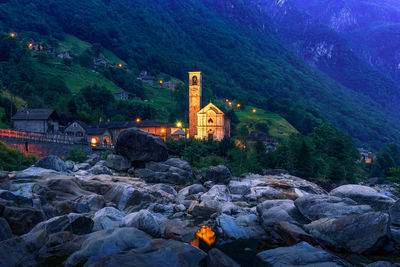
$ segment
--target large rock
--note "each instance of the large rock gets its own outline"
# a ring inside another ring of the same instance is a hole
[[[88,170],[91,173],[95,175],[113,175],[112,171],[107,167],[105,166],[100,165],[96,165],[94,166]]]
[[[157,162],[166,161],[168,158],[168,154],[167,147],[162,139],[156,135],[143,131],[137,128],[129,128],[119,134],[118,139],[116,143],[115,148],[116,153],[122,155],[126,157],[131,161],[153,161]]]
[[[282,240],[286,245],[294,245],[303,241],[305,241],[313,245],[317,245],[317,243],[313,238],[312,236],[307,233],[300,227],[296,225],[284,221],[280,221],[282,222],[278,222],[275,226],[275,230],[277,234],[278,233]]]
[[[96,212],[93,218],[94,224],[93,230],[95,231],[99,231],[105,229],[111,229],[119,227],[120,224],[122,220],[126,215],[124,212],[120,211],[119,210],[112,207],[106,207]]]
[[[351,184],[347,184],[349,185],[344,185],[334,189],[329,193],[330,195],[345,198],[349,198],[355,201],[359,204],[369,205],[373,208],[378,211],[383,211],[387,212],[390,206],[396,202],[391,198],[379,193],[374,189],[366,186]]]
[[[223,201],[227,202],[231,201],[231,198],[230,193],[226,185],[214,185],[208,192],[201,195],[200,199],[203,201],[213,200],[218,201]]]
[[[54,217],[35,226],[32,230],[32,232],[36,232],[41,230],[45,230],[47,234],[57,233],[58,232],[69,231],[77,235],[82,235],[87,234],[91,232],[93,228],[93,220],[89,217],[84,215],[71,213],[72,214]]]
[[[118,184],[112,188],[106,193],[105,198],[108,201],[112,202],[116,204],[118,209],[123,210],[127,209],[131,206],[140,206],[144,204],[149,203],[153,200],[149,195],[145,194],[141,191],[128,185]]]
[[[389,212],[391,220],[391,222],[393,225],[400,226],[400,200],[398,200],[394,205],[390,207]]]
[[[273,229],[278,222],[285,221],[295,225],[300,225],[302,222],[302,216],[294,204],[293,200],[267,200],[257,206],[257,212],[261,218],[263,227],[268,231]]]
[[[10,207],[5,207],[3,211],[1,216],[6,219],[13,233],[20,235],[24,234],[30,231],[35,225],[44,220],[43,214],[40,210],[32,208],[21,208],[9,206]]]
[[[149,246],[142,248],[135,248],[125,253],[117,254],[109,257],[102,262],[99,266],[113,267],[116,266],[126,266],[127,264],[134,267],[151,266],[155,267],[162,266],[191,267],[203,266],[200,264],[207,254],[198,248],[190,245],[173,240],[154,239]]]
[[[129,249],[142,248],[146,247],[150,243],[151,239],[147,234],[133,227],[126,227],[124,228],[120,228],[104,230],[95,232],[88,235],[87,238],[83,243],[80,250],[69,256],[66,262],[66,266],[75,266],[79,264],[87,264],[84,266],[90,266],[93,264],[100,262],[107,257],[108,257]]]
[[[325,267],[344,266],[341,264],[337,264],[334,257],[330,254],[320,249],[315,248],[305,242],[302,242],[290,247],[281,247],[269,250],[264,251],[257,254],[258,259],[268,266],[279,267],[288,266],[318,266]]]
[[[4,218],[0,218],[0,241],[2,241],[11,238],[12,236],[11,228],[9,226],[7,222]]]
[[[37,167],[54,170],[60,172],[66,171],[67,169],[67,167],[64,161],[59,158],[59,157],[51,155],[43,158],[36,162],[35,165]]]
[[[105,207],[105,200],[103,196],[95,194],[93,194],[91,195],[82,197],[77,204],[76,207],[77,212],[80,213],[88,212],[93,211],[97,211]]]
[[[200,179],[203,183],[207,181],[212,181],[216,184],[228,184],[231,178],[231,174],[229,170],[226,166],[220,165],[216,166],[214,166],[204,170],[200,173]]]
[[[237,218],[230,216],[226,215],[222,215],[217,218],[216,223],[219,228],[220,228],[225,239],[237,240],[238,239],[258,239],[258,238],[262,239],[264,235],[264,232],[260,224],[258,223],[257,218],[254,214],[251,215],[254,216],[253,220],[244,220],[244,218]],[[250,214],[245,216],[251,216]]]
[[[359,205],[354,201],[348,198],[341,198],[332,196],[324,195],[306,195],[297,199],[296,199],[294,203],[295,205],[303,215],[312,221],[327,217],[332,218],[337,218],[342,217],[347,215],[358,214],[374,211],[369,205]]]
[[[124,171],[128,170],[131,166],[131,162],[125,157],[120,155],[112,154],[111,154],[107,156],[106,162],[106,166],[117,171]]]
[[[3,266],[37,266],[34,256],[31,252],[24,239],[20,237],[16,237],[14,238],[8,239],[4,241],[0,242],[0,265]]]
[[[312,222],[311,224],[305,225],[306,230],[320,243],[327,247],[338,250],[345,250],[354,253],[362,253],[371,250],[377,250],[383,245],[382,241],[387,238],[389,226],[389,214],[378,212],[370,212],[359,215],[352,215],[339,218],[325,218]]]
[[[155,237],[160,237],[161,235],[161,231],[159,225],[150,212],[146,210],[141,210],[141,211],[129,214],[125,217],[123,219],[121,223],[122,228],[123,227],[135,227]]]
[[[213,248],[208,252],[207,261],[207,267],[239,267],[241,266],[224,253],[218,249],[217,248]]]
[[[27,169],[23,170],[16,173],[15,178],[18,179],[39,179],[45,176],[51,175],[53,174],[57,174],[57,172],[53,170],[41,168],[39,167],[30,167]]]

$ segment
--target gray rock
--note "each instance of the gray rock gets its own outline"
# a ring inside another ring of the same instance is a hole
[[[12,236],[11,228],[10,227],[5,219],[0,217],[0,241],[2,241],[11,238]]]
[[[229,184],[229,188],[231,193],[234,194],[242,195],[246,195],[250,193],[250,187],[251,187],[250,183],[249,183],[245,181],[239,181],[231,180]]]
[[[105,200],[103,196],[95,194],[91,194],[93,195],[85,196],[79,200],[79,202],[77,206],[77,211],[81,213],[86,212],[93,211],[97,211],[105,207]]]
[[[167,160],[163,163],[170,166],[175,167],[179,169],[184,170],[188,172],[192,175],[193,175],[193,172],[191,167],[189,163],[186,161],[179,158],[171,158]]]
[[[74,234],[78,235],[82,235],[87,234],[91,232],[93,228],[93,220],[89,217],[84,215],[71,213],[72,214],[54,217],[46,221],[42,222],[34,227],[31,232],[38,232],[44,230],[48,234],[56,233],[58,232],[69,231]]]
[[[189,227],[184,225],[181,225],[178,220],[178,222],[174,221],[168,221],[168,223],[165,227],[165,231],[164,232],[165,238],[170,239],[172,239],[183,242],[188,243],[193,240],[196,233],[198,229],[193,227]]]
[[[231,197],[228,189],[227,186],[223,185],[214,185],[208,192],[201,195],[200,199],[203,201],[211,200],[220,201],[224,201],[228,202],[231,201]]]
[[[400,226],[400,200],[396,201],[395,204],[392,204],[394,205],[390,207],[389,212],[391,220],[391,222],[393,225]]]
[[[75,162],[71,161],[72,160],[67,160],[66,162],[65,160],[66,169],[69,170],[73,170],[74,166],[75,166]]]
[[[136,169],[135,172],[137,176],[148,182],[157,182],[175,184],[186,184],[193,175],[192,171],[188,171],[184,169],[180,169],[176,167],[169,165],[165,164],[165,162],[147,162],[144,169]]]
[[[296,199],[294,203],[300,212],[302,214],[306,217],[312,221],[327,217],[330,218],[337,218],[342,217],[347,215],[358,214],[374,211],[369,205],[359,205],[354,201],[348,198],[341,198],[332,196],[324,195],[306,195]]]
[[[119,210],[124,210],[132,206],[138,206],[144,203],[149,203],[153,200],[151,197],[146,195],[139,190],[130,186],[119,184],[112,188],[106,193],[105,198],[108,201],[112,202],[116,204]]]
[[[88,155],[86,161],[85,159],[85,163],[87,163],[91,165],[92,166],[96,164],[101,158],[99,154],[95,153],[91,153],[93,154]]]
[[[394,267],[399,266],[386,261],[376,261],[378,262],[369,263],[371,264],[364,265],[364,267]]]
[[[118,228],[99,231],[89,234],[79,250],[69,256],[65,264],[67,266],[75,266],[79,264],[85,264],[85,266],[91,266],[96,263],[100,262],[104,259],[108,257],[129,249],[144,248],[149,245],[151,238],[145,233],[133,227],[126,227],[124,228]]]
[[[393,199],[377,192],[375,189],[366,186],[351,184],[347,184],[349,185],[344,185],[334,189],[329,193],[330,195],[345,198],[349,198],[355,201],[359,204],[366,205],[370,205],[374,209],[378,211],[382,211],[387,212],[388,210],[395,202]]]
[[[203,183],[207,181],[212,181],[216,184],[228,184],[231,178],[231,174],[229,170],[226,166],[220,165],[216,166],[213,166],[208,169],[204,169],[200,174],[200,179]]]
[[[317,266],[326,267],[343,266],[336,263],[334,257],[330,254],[320,249],[315,248],[305,242],[300,243],[290,247],[281,247],[269,250],[264,251],[257,254],[257,258],[261,260],[264,264],[268,264],[268,266],[284,267],[299,266]]]
[[[155,239],[146,247],[141,249],[139,248],[135,248],[125,253],[118,254],[111,256],[103,261],[100,265],[108,267],[121,266],[125,265],[129,262],[129,266],[139,267],[146,266],[165,266],[188,267],[194,267],[201,266],[201,261],[208,255],[198,248],[187,244],[172,240]]]
[[[67,169],[67,167],[64,161],[59,158],[59,157],[51,155],[52,156],[48,156],[41,159],[35,163],[35,167],[38,167],[46,169],[54,170],[60,172],[66,171]]]
[[[307,233],[300,227],[296,225],[283,221],[279,222],[275,225],[275,230],[277,234],[279,234],[280,237],[285,245],[294,245],[303,241],[313,245],[318,245],[317,243],[312,236]]]
[[[163,140],[159,137],[150,133],[141,130],[137,128],[129,128],[119,134],[118,139],[116,143],[115,148],[116,153],[122,155],[126,157],[131,161],[156,161],[154,162],[166,161],[168,158],[168,153],[167,148]]]
[[[89,172],[95,175],[103,175],[101,174],[109,175],[113,175],[112,171],[108,168],[104,166],[100,165],[97,165],[93,166],[90,170],[89,168]]]
[[[22,171],[17,172],[15,176],[16,179],[39,179],[46,175],[55,174],[57,174],[57,172],[53,170],[41,168],[39,167],[31,167]]]
[[[217,248],[213,248],[208,252],[207,261],[207,267],[239,267],[241,266],[224,253],[218,249]]]
[[[349,252],[361,254],[366,251],[379,249],[382,245],[381,241],[382,241],[388,237],[389,218],[388,214],[379,212],[371,212],[359,215],[352,215],[339,218],[326,218],[315,221],[305,226],[306,230],[320,243],[327,247],[338,250],[343,249]]]
[[[95,231],[99,231],[105,229],[109,229],[118,228],[122,220],[126,215],[124,212],[120,211],[119,210],[112,207],[106,207],[96,212],[93,218],[94,224],[93,230]]]
[[[123,227],[135,227],[155,237],[160,237],[161,235],[161,231],[159,225],[152,215],[151,213],[146,210],[140,210],[142,211],[131,213],[124,217],[121,223],[122,228]]]
[[[177,195],[177,194],[176,190],[172,187],[168,185],[164,184],[157,184],[153,186],[153,188],[157,188],[155,189],[160,190],[172,195],[172,196],[176,197]]]
[[[204,192],[204,187],[200,184],[194,184],[189,186],[188,186],[181,189],[178,193],[178,197],[182,200],[186,198],[186,197],[190,195],[199,193]]]
[[[216,220],[217,226],[222,230],[223,236],[227,239],[237,240],[238,239],[242,239],[261,238],[263,234],[263,231],[261,227],[251,227],[251,225],[245,224],[243,222],[238,220],[231,216],[221,215]]]
[[[17,237],[9,239],[0,242],[0,260],[1,266],[37,266],[34,255],[31,252],[24,239],[20,237]]]
[[[9,206],[4,208],[1,216],[6,219],[13,233],[20,235],[24,234],[30,231],[35,225],[44,220],[43,214],[40,210],[32,208],[21,208]]]
[[[302,224],[302,216],[297,209],[292,200],[267,200],[257,206],[257,212],[261,218],[263,227],[268,231],[273,229],[276,224],[281,221],[285,221],[295,225],[299,225]]]
[[[73,166],[73,171],[76,172],[80,170],[89,170],[91,167],[92,166],[88,163],[77,163],[79,164],[75,164],[74,168]]]
[[[112,154],[111,154],[107,156],[106,162],[106,166],[117,171],[124,171],[128,170],[131,166],[131,162],[125,157],[120,155]]]

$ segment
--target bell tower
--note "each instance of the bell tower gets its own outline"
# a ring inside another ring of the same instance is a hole
[[[201,71],[193,71],[193,72],[189,72],[189,135],[195,137],[197,136],[197,128],[198,124],[197,119],[197,113],[200,111],[201,107],[202,84],[202,82]]]

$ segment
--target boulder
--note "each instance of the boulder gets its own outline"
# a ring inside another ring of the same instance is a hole
[[[0,217],[0,241],[2,241],[11,238],[12,236],[11,228],[10,227],[5,219]]]
[[[97,211],[93,217],[94,225],[93,230],[95,231],[99,231],[105,229],[111,229],[119,227],[120,224],[122,220],[126,215],[124,212],[118,210],[118,209],[111,207],[106,207],[102,209],[98,211]]]
[[[88,155],[86,161],[85,159],[85,163],[87,163],[91,165],[92,166],[96,164],[101,158],[99,154],[95,153],[91,153],[93,154]]]
[[[205,188],[200,184],[194,184],[189,186],[188,186],[181,189],[178,193],[178,198],[181,198],[179,199],[184,200],[187,196],[203,192],[205,192]]]
[[[188,267],[192,267],[201,266],[201,262],[208,255],[198,248],[185,243],[182,243],[174,240],[154,239],[147,247],[141,248],[135,248],[125,253],[117,254],[111,256],[102,261],[99,266],[113,267],[114,266],[123,266],[129,263],[129,266],[134,266],[138,267],[145,266],[165,266]]]
[[[250,193],[251,184],[247,181],[241,181],[231,180],[229,183],[229,188],[231,193],[234,194],[242,195],[246,195]]]
[[[247,223],[243,220],[239,220],[234,217],[226,215],[220,215],[216,220],[216,225],[220,228],[224,238],[233,240],[242,239],[249,239],[256,238],[254,239],[263,238],[264,232],[260,225],[255,224]]]
[[[111,154],[107,156],[106,162],[106,166],[111,169],[113,169],[117,171],[124,171],[128,170],[131,166],[131,162],[125,157],[120,155],[112,154]]]
[[[64,161],[59,158],[59,157],[51,155],[52,156],[48,156],[41,159],[35,163],[35,167],[39,167],[41,168],[48,169],[60,172],[66,171],[67,169],[67,167]]]
[[[199,174],[200,178],[200,181],[204,182],[209,181],[213,181],[215,185],[216,184],[228,184],[231,178],[231,174],[229,170],[226,166],[220,165],[216,166],[214,166],[207,169],[201,170],[203,171]]]
[[[207,267],[239,267],[241,266],[224,253],[218,249],[217,248],[213,248],[208,252],[207,261]]]
[[[116,153],[124,156],[128,158],[131,162],[144,161],[152,161],[157,162],[166,161],[168,158],[168,152],[167,147],[162,139],[156,135],[143,131],[137,128],[129,128],[119,134],[115,147]]]
[[[264,251],[257,254],[257,258],[261,260],[261,262],[270,266],[327,266],[325,267],[344,266],[335,262],[337,260],[330,254],[320,249],[318,249],[310,245],[306,242],[302,242],[293,246],[287,247],[281,247],[269,250]]]
[[[145,164],[145,168],[140,168],[135,170],[135,174],[147,182],[155,182],[175,184],[186,184],[193,175],[192,170],[188,171],[184,169],[181,169],[174,166],[169,165],[164,162],[149,162]]]
[[[337,218],[342,217],[347,215],[358,214],[374,211],[369,205],[359,205],[354,201],[348,198],[341,198],[332,196],[324,195],[306,195],[297,199],[296,199],[294,203],[302,215],[312,221],[327,217],[330,218]]]
[[[57,171],[42,168],[38,167],[30,167],[27,169],[23,170],[16,173],[15,178],[18,179],[39,179],[45,176],[47,176],[53,174],[57,174]]]
[[[6,219],[11,229],[14,234],[21,235],[29,232],[33,227],[44,219],[42,212],[40,210],[32,208],[22,208],[9,206],[4,208],[1,216]]]
[[[157,184],[152,187],[156,189],[157,190],[159,190],[167,193],[175,197],[177,196],[177,194],[176,190],[172,187],[168,185],[164,184]]]
[[[82,235],[87,234],[91,232],[93,228],[93,220],[89,217],[84,215],[71,213],[72,214],[54,217],[46,221],[42,222],[34,227],[31,232],[37,232],[43,229],[48,234],[56,233],[58,232],[69,231],[74,234],[78,235]]]
[[[74,168],[75,164],[76,163],[70,160],[66,160],[68,161],[65,161],[66,168],[67,170],[71,170],[71,172]]]
[[[284,221],[280,221],[282,222],[278,222],[275,226],[275,230],[277,234],[278,233],[282,240],[286,245],[294,245],[303,241],[313,245],[317,245],[317,243],[312,236],[307,233],[300,227],[296,225]]]
[[[394,205],[390,207],[389,212],[391,220],[391,222],[393,225],[400,226],[400,200],[398,200]]]
[[[193,240],[194,237],[198,229],[197,228],[185,226],[178,223],[174,221],[169,221],[165,228],[164,234],[166,239],[172,239],[183,242],[188,243]]]
[[[219,201],[223,201],[227,202],[231,201],[231,197],[228,189],[227,186],[223,185],[214,185],[208,192],[201,195],[200,199],[203,201],[212,200]]]
[[[92,211],[97,211],[105,207],[105,200],[103,196],[95,194],[90,194],[92,195],[85,196],[80,199],[76,206],[76,209],[78,213],[82,213]]]
[[[375,189],[366,186],[351,184],[347,184],[349,185],[344,185],[334,189],[329,193],[331,196],[335,196],[345,198],[349,198],[355,201],[359,204],[364,205],[369,205],[377,211],[382,211],[387,212],[389,209],[395,202],[392,198],[389,197],[377,192]]]
[[[88,170],[90,169],[92,165],[91,165],[88,163],[77,163],[79,164],[75,164],[73,168],[73,171],[76,172],[80,170]]]
[[[397,264],[393,264],[389,262],[385,261],[378,261],[376,262],[371,263],[363,266],[366,267],[396,267],[399,265]]]
[[[105,166],[100,165],[96,165],[94,166],[88,170],[91,173],[95,175],[113,175],[112,171],[107,167]]]
[[[134,227],[127,227],[123,228],[109,229],[99,231],[89,234],[79,250],[69,256],[65,264],[67,266],[75,266],[81,264],[87,266],[91,266],[112,255],[119,253],[128,249],[143,248],[147,247],[151,241],[150,236]]]
[[[150,212],[146,210],[142,210],[140,211],[129,214],[122,219],[121,226],[124,227],[135,227],[155,237],[160,237],[161,235],[161,231],[159,225]]]
[[[268,231],[274,229],[276,223],[281,221],[285,221],[295,225],[301,225],[303,221],[302,216],[294,204],[293,200],[267,200],[257,206],[257,212],[261,218],[263,227]]]
[[[105,195],[105,199],[110,202],[116,203],[118,210],[124,210],[132,206],[139,207],[143,205],[150,204],[153,199],[150,195],[144,193],[136,188],[122,184],[118,184],[110,189]]]
[[[0,260],[1,266],[37,266],[34,256],[29,249],[24,239],[20,237],[17,237],[9,239],[0,242]]]
[[[338,250],[343,250],[354,253],[358,253],[360,254],[367,251],[371,251],[379,249],[384,244],[379,241],[383,241],[388,237],[389,221],[389,214],[378,212],[370,212],[359,215],[351,215],[339,218],[325,218],[312,222],[311,224],[305,225],[306,230],[319,242],[323,245],[330,248]]]
[[[179,169],[183,170],[193,175],[193,172],[191,167],[189,163],[186,161],[182,159],[178,158],[170,158],[164,162],[163,163],[170,166],[175,167]]]

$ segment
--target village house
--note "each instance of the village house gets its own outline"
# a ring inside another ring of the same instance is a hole
[[[14,129],[20,131],[32,132],[39,133],[55,133],[59,132],[59,117],[56,111],[52,109],[35,109],[21,108],[12,118],[14,125]]]
[[[367,164],[371,164],[376,157],[376,155],[372,152],[371,152],[366,149],[362,148],[358,148],[358,149],[360,153],[360,162],[367,163]]]
[[[64,132],[67,135],[73,138],[75,142],[80,143],[80,142],[85,143],[91,143],[92,145],[101,144],[107,145],[111,144],[112,140],[112,135],[108,129],[103,127],[97,126],[91,126],[81,121],[74,121],[65,127]]]
[[[266,151],[271,151],[275,150],[279,143],[279,141],[267,135],[266,133],[258,131],[253,131],[247,139],[249,145],[253,146],[256,143],[254,142],[260,141],[265,145]]]
[[[115,93],[114,94],[114,98],[116,99],[125,100],[129,100],[129,96],[128,93],[127,93],[123,91]]]
[[[153,85],[155,81],[155,77],[153,76],[148,75],[147,71],[141,71],[137,78],[138,79],[145,83],[152,85]]]

